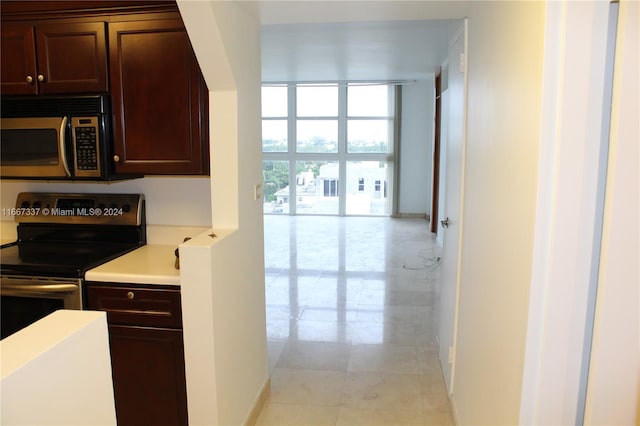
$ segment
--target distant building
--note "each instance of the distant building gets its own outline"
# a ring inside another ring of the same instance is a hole
[[[387,207],[387,167],[380,167],[379,162],[353,162],[348,164],[346,188],[347,214],[380,215],[388,214]],[[300,213],[334,213],[338,211],[340,187],[338,163],[330,163],[320,166],[318,176],[314,176],[311,170],[298,174],[296,178],[296,211]],[[289,213],[290,187],[286,186],[275,193],[276,201],[265,207],[265,212],[282,213]]]

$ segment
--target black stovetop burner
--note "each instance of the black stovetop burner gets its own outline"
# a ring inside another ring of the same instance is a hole
[[[55,277],[72,277],[82,278],[85,272],[90,269],[137,248],[141,244],[119,243],[73,243],[69,244],[49,243],[39,243],[28,242],[24,243],[15,243],[1,249],[2,267],[2,275],[38,276]]]
[[[16,203],[16,220],[18,224],[18,241],[3,246],[0,250],[1,272],[2,276],[28,276],[82,278],[86,271],[146,244],[146,233],[144,196],[140,194],[77,194],[21,193]],[[64,212],[57,206],[64,206]]]

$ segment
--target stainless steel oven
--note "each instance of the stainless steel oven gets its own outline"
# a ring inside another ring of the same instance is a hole
[[[83,278],[87,270],[146,244],[145,204],[143,194],[72,194],[50,193],[20,193],[16,201],[16,207],[11,209],[18,224],[18,240],[1,248],[0,300],[1,328],[0,338],[4,338],[59,309],[83,309]]]
[[[80,279],[61,279],[41,277],[2,276],[0,289],[1,301],[1,318],[2,338],[21,329],[55,311],[61,309],[81,310],[83,306],[82,301],[82,288]]]

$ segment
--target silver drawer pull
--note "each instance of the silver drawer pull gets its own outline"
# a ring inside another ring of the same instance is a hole
[[[127,298],[131,300],[134,299],[135,295],[134,292],[130,291],[127,294]]]

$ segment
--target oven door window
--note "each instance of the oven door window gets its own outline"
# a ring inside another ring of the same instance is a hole
[[[41,319],[57,310],[64,308],[64,299],[37,298],[12,296],[2,296],[0,309],[1,315],[1,321],[0,326],[1,330],[1,334],[0,338],[3,339],[25,327]]]

